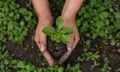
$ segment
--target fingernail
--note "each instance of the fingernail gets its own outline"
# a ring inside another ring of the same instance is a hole
[[[41,52],[44,52],[46,48],[45,45],[41,44],[40,46],[42,46],[40,48]]]
[[[72,48],[70,47],[67,48],[68,51],[72,51]]]
[[[67,50],[70,51],[72,51],[73,45],[73,43],[69,43],[71,44],[68,44]]]

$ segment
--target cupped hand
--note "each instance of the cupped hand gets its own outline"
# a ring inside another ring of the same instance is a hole
[[[69,56],[75,48],[78,43],[80,39],[80,38],[77,26],[76,27],[75,19],[73,18],[69,18],[67,19],[63,17],[64,21],[64,23],[63,27],[72,27],[73,29],[73,33],[70,35],[69,36],[70,43],[67,45],[67,52],[60,58],[59,63],[60,64],[62,64]]]
[[[39,49],[42,53],[43,55],[51,66],[54,64],[54,61],[52,57],[48,51],[46,47],[47,47],[47,41],[46,43],[47,40],[46,35],[42,32],[43,28],[49,25],[52,25],[52,19],[48,20],[50,19],[46,18],[44,19],[40,19],[38,22],[38,23],[35,34],[35,41]]]
[[[76,46],[80,39],[80,38],[77,26],[76,27],[75,19],[73,18],[64,18],[63,16],[64,22],[63,27],[69,27],[73,28],[73,33],[69,35],[70,44],[69,42],[67,46],[68,51],[72,51]]]

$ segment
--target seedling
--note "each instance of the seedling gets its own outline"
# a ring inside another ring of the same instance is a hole
[[[51,37],[51,39],[57,42],[61,42],[66,44],[70,42],[68,36],[69,35],[73,33],[73,29],[70,27],[63,27],[63,25],[64,21],[62,17],[58,17],[56,20],[56,24],[57,28],[55,28],[51,26],[46,26],[43,30],[43,32],[47,35]]]

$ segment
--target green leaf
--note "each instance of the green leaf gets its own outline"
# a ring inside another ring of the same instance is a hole
[[[69,27],[64,27],[62,31],[64,34],[68,35],[73,33],[73,28]]]
[[[13,64],[13,65],[18,63],[17,60],[13,60],[12,59],[11,64]]]
[[[7,64],[5,65],[9,64],[9,60],[5,59],[4,62],[4,64]]]
[[[31,66],[30,65],[26,65],[26,68],[27,70],[31,70]]]
[[[63,67],[59,67],[58,70],[58,72],[64,72],[64,71]]]
[[[77,26],[80,26],[81,24],[81,20],[79,18],[76,22]]]
[[[60,29],[61,29],[64,22],[63,18],[60,16],[56,19],[56,24],[59,30]]]
[[[118,19],[120,19],[120,12],[116,12],[115,14],[115,18]]]
[[[21,27],[23,27],[25,23],[23,22],[25,21],[21,21],[20,24]]]
[[[64,35],[61,36],[61,41],[66,44],[68,44],[70,42],[68,36]]]
[[[53,34],[55,35],[51,35],[51,39],[57,42],[60,42],[61,41],[60,37],[61,39],[61,35],[57,34]]]
[[[21,61],[19,63],[18,61],[17,67],[20,68],[24,68],[25,67],[25,63]]]
[[[105,11],[103,13],[102,11],[99,15],[101,19],[107,18],[109,15],[109,13]]]
[[[42,30],[45,34],[51,36],[54,32],[55,34],[55,28],[51,27],[53,26],[48,26],[44,28],[42,29],[44,30]]]
[[[13,22],[9,22],[8,25],[8,30],[12,30],[14,27],[14,23]]]
[[[15,16],[14,15],[14,13],[12,12],[8,15],[11,17]]]

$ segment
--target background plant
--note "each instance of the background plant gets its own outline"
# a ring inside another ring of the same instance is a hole
[[[14,42],[21,42],[21,44],[24,40],[24,38],[27,34],[29,30],[30,29],[34,27],[36,23],[35,19],[34,18],[34,13],[31,12],[33,11],[29,11],[29,10],[25,8],[21,8],[19,5],[19,4],[16,3],[15,0],[11,1],[12,0],[8,0],[4,1],[0,1],[0,17],[1,33],[5,33],[0,35],[0,40],[1,40],[5,39],[3,35],[7,35],[8,36],[8,40],[10,40]]]

